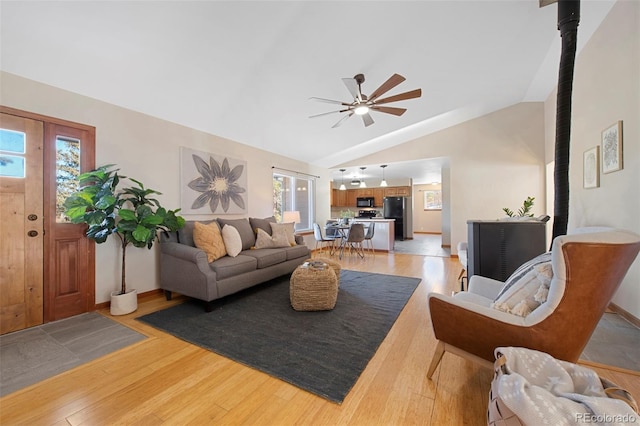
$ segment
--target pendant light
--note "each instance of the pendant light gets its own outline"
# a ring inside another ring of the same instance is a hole
[[[383,174],[381,184],[380,182],[380,187],[387,187],[387,183],[385,179],[385,175],[384,171],[387,166],[388,165],[381,165],[382,170]]]
[[[365,188],[367,187],[365,182],[364,179],[364,170],[367,168],[365,167],[360,167],[360,168],[362,171],[362,176],[359,188]]]
[[[340,184],[339,190],[346,190],[346,187],[344,183],[344,172],[347,170],[345,169],[340,169],[340,171],[342,175],[341,182],[341,186]]]

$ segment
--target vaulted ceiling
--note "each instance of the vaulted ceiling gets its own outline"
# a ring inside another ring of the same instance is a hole
[[[0,67],[5,71],[323,167],[336,168],[339,164],[522,101],[544,101],[557,81],[560,46],[555,5],[539,9],[537,0],[455,1],[4,1],[0,2],[1,33]],[[331,128],[342,116],[338,113],[315,118],[309,116],[335,110],[338,105],[312,101],[311,96],[351,102],[352,98],[341,79],[364,73],[363,93],[369,94],[395,72],[407,78],[387,95],[422,88],[422,97],[388,105],[408,109],[402,116],[372,112],[375,123],[367,128],[356,115],[337,128]],[[578,45],[583,46],[611,8],[613,1],[583,1]]]

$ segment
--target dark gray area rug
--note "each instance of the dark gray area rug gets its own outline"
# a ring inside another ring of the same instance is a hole
[[[98,313],[91,312],[0,336],[0,397],[28,386],[125,347],[146,338],[147,337]]]
[[[177,337],[264,372],[337,403],[342,402],[376,351],[421,280],[415,278],[342,270],[340,286],[336,306],[332,311],[299,312],[292,309],[289,298],[289,276],[279,278],[228,297],[212,312],[206,314],[201,303],[191,300],[167,309],[143,316],[137,319]]]

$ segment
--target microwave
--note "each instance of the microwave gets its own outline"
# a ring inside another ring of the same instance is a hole
[[[364,207],[374,207],[374,198],[372,197],[359,197],[356,199],[357,205],[357,207],[361,208]]]

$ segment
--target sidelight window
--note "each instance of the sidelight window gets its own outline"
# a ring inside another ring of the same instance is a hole
[[[78,190],[78,177],[80,174],[80,139],[58,136],[56,139],[56,222],[61,223],[66,223],[70,221],[65,214],[64,203],[67,197]]]

